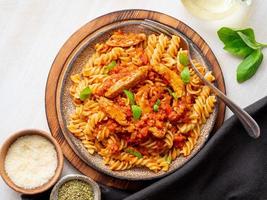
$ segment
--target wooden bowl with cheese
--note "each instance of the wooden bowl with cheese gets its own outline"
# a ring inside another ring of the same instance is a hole
[[[34,129],[29,129],[17,132],[9,137],[1,146],[0,159],[0,173],[2,178],[10,188],[20,193],[32,195],[40,193],[49,189],[56,183],[60,176],[63,168],[63,154],[59,145],[55,139],[46,132]]]

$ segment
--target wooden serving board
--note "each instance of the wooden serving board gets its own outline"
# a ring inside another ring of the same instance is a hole
[[[89,35],[98,29],[109,24],[116,22],[133,19],[139,20],[148,19],[167,25],[178,30],[194,42],[195,44],[200,50],[202,54],[213,69],[213,73],[217,81],[217,86],[221,91],[225,93],[225,87],[222,72],[217,60],[212,51],[205,41],[193,30],[188,26],[182,22],[172,17],[155,11],[137,10],[124,10],[107,14],[97,18],[86,24],[73,34],[66,42],[60,50],[53,63],[47,80],[45,98],[46,114],[48,123],[52,136],[58,141],[67,160],[82,173],[92,178],[99,183],[116,188],[130,190],[139,189],[152,182],[141,181],[143,182],[123,180],[109,176],[97,171],[89,166],[77,156],[65,139],[61,131],[58,119],[58,116],[56,108],[56,97],[58,81],[63,68],[68,58],[79,44]],[[218,101],[218,114],[213,131],[214,132],[221,126],[224,120],[225,110],[225,105],[220,101]]]

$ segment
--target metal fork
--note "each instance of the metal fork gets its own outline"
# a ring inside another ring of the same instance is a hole
[[[187,40],[184,35],[183,35],[174,29],[171,28],[167,26],[151,20],[146,19],[140,24],[154,31],[159,33],[163,33],[169,36],[174,35],[178,35],[181,39],[181,41],[185,47],[184,49],[189,51],[189,60],[192,67],[195,72],[202,81],[208,86],[209,86],[216,96],[222,100],[237,117],[240,121],[250,137],[254,138],[258,138],[260,135],[260,129],[258,125],[254,119],[243,109],[236,104],[225,95],[216,87],[204,78],[200,72],[198,70],[192,61],[192,55],[191,55],[193,47],[193,43]]]

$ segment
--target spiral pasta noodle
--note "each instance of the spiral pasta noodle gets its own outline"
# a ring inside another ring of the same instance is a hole
[[[197,140],[200,134],[200,130],[198,124],[192,131],[185,144],[183,148],[182,149],[181,153],[185,156],[191,155],[190,154],[191,152],[197,143]]]
[[[180,38],[177,36],[173,35],[166,52],[163,54],[162,58],[163,64],[172,69],[176,67],[174,66],[178,63],[177,62],[176,58],[178,50],[180,43]]]
[[[160,63],[161,58],[168,44],[168,39],[166,35],[165,37],[162,33],[158,38],[158,43],[156,44],[156,48],[154,50],[150,60],[151,65],[158,65],[156,64]]]
[[[116,47],[111,50],[111,51],[104,54],[101,54],[98,58],[94,59],[94,65],[105,65],[109,63],[113,60],[115,60],[122,54],[123,50],[123,49],[119,47]]]
[[[157,36],[153,34],[148,36],[148,41],[147,46],[145,50],[146,53],[149,59],[151,59],[152,56],[154,52],[155,46],[156,48],[158,38],[157,37]]]

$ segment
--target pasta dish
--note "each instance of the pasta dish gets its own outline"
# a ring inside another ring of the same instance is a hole
[[[180,48],[180,38],[174,34],[171,38],[163,34],[159,35],[152,34],[148,35],[141,33],[127,33],[120,31],[116,31],[104,42],[95,45],[95,51],[84,65],[80,73],[71,75],[72,85],[69,91],[76,109],[70,116],[68,124],[68,130],[79,139],[90,154],[98,153],[103,158],[103,162],[112,170],[124,170],[136,167],[144,167],[155,172],[161,171],[168,171],[171,164],[178,156],[189,156],[196,144],[201,133],[201,128],[213,111],[217,99],[211,92],[210,88],[204,85],[191,67],[188,58],[188,51]],[[206,79],[211,82],[215,79],[211,72],[200,63],[194,60],[194,64]]]

